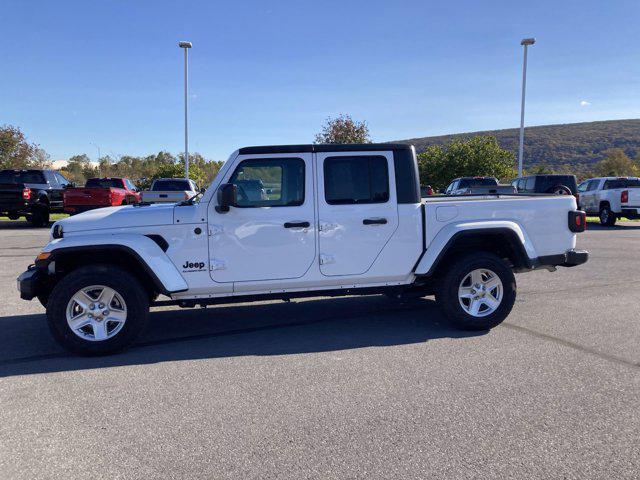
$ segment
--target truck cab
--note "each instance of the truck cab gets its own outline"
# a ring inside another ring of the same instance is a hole
[[[402,144],[365,144],[361,145],[296,145],[241,148],[232,154],[204,194],[177,203],[106,208],[85,213],[54,223],[51,241],[17,283],[23,299],[37,298],[45,305],[54,336],[67,348],[81,354],[111,353],[131,343],[144,324],[149,306],[177,305],[183,307],[276,298],[285,300],[307,296],[386,294],[391,297],[435,295],[449,320],[463,329],[488,329],[502,322],[515,302],[515,273],[541,268],[551,270],[578,265],[587,261],[588,253],[576,250],[576,233],[584,230],[584,213],[576,210],[575,197],[474,195],[421,199],[415,148]]]

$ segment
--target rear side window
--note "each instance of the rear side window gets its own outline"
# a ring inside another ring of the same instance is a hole
[[[304,204],[305,192],[305,165],[303,160],[299,158],[285,158],[283,159],[264,159],[246,160],[240,163],[233,174],[229,182],[237,186],[238,194],[237,207],[275,207],[298,206]]]
[[[525,191],[529,192],[533,192],[535,190],[535,186],[536,178],[534,177],[529,177],[526,179],[525,190]]]
[[[17,184],[21,183],[36,184],[43,184],[47,183],[44,176],[42,171],[30,171],[28,170],[24,171],[20,171],[6,170],[1,172],[0,173],[0,183],[10,183]]]
[[[608,189],[631,188],[640,188],[640,179],[614,179],[605,181],[603,189],[607,190]]]
[[[118,179],[99,179],[93,178],[95,179],[88,179],[85,185],[86,188],[123,188],[122,180]]]
[[[340,157],[327,157],[324,162],[324,177],[325,199],[327,203],[332,205],[349,204],[384,203],[389,200],[389,179],[387,161],[385,156],[340,156]]]
[[[154,182],[152,190],[155,191],[187,191],[191,190],[188,180],[173,179],[175,180],[161,180]]]

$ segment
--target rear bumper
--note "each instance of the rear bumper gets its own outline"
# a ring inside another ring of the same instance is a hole
[[[44,282],[47,275],[45,271],[32,265],[28,269],[28,270],[19,275],[17,279],[17,288],[20,294],[20,297],[25,300],[30,300],[37,296],[43,289]]]
[[[102,208],[106,208],[112,205],[70,205],[68,206],[64,206],[64,212],[66,213],[73,214],[80,213],[95,209]]]
[[[572,249],[563,254],[539,257],[531,262],[532,263],[531,268],[536,269],[540,269],[559,266],[566,267],[572,267],[586,263],[588,261],[589,255],[588,251]]]
[[[32,211],[33,205],[29,201],[25,201],[19,200],[21,201],[6,201],[0,202],[0,212],[9,212],[26,213]]]
[[[640,218],[640,207],[623,207],[620,216],[630,219],[636,219]]]

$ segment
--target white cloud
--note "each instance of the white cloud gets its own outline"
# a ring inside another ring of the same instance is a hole
[[[581,100],[583,101],[580,101],[580,106],[585,107],[590,106],[591,104],[591,102],[585,100]]]

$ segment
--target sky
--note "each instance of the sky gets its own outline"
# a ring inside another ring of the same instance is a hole
[[[640,117],[640,0],[530,1],[319,1],[114,1],[2,1],[0,12],[0,123],[18,126],[32,142],[38,143],[56,160],[85,152],[95,161],[98,147],[103,155],[145,155],[165,149],[177,154],[184,149],[183,52],[176,44],[182,39],[194,43],[189,53],[190,150],[216,160],[226,159],[235,148],[250,145],[311,143],[327,117],[345,114],[367,122],[374,142],[519,126],[522,65],[521,38],[534,36],[538,42],[528,50],[526,125],[538,125]]]

